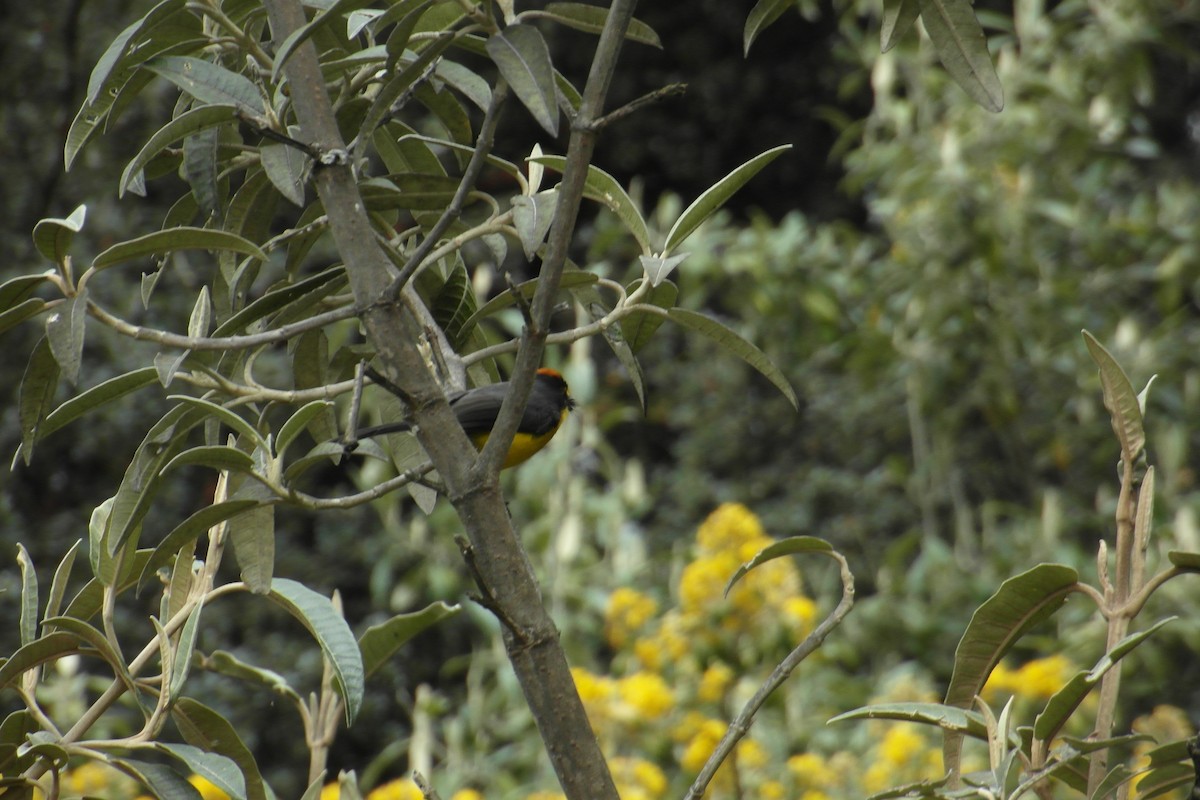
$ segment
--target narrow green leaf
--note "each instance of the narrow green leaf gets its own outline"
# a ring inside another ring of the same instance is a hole
[[[7,311],[29,300],[32,293],[40,286],[48,280],[53,270],[38,274],[23,275],[8,280],[0,285],[0,311]]]
[[[112,509],[116,501],[116,495],[94,507],[89,520],[89,561],[93,574],[98,581],[105,586],[113,585],[119,578],[114,553],[110,552],[105,544],[105,538],[111,521]]]
[[[620,327],[610,327],[602,332],[603,338],[624,369],[637,394],[642,413],[646,413],[647,405],[645,387],[645,382],[642,369],[634,351],[624,337]]]
[[[312,781],[299,800],[319,800],[321,794],[322,794],[326,779],[327,771],[323,770],[317,778]]]
[[[205,419],[205,409],[180,404],[171,408],[148,431],[126,471],[112,505],[111,518],[104,536],[108,555],[115,554],[138,529],[154,498],[161,483],[161,467],[186,445],[186,434]]]
[[[288,144],[261,144],[259,151],[261,163],[268,178],[282,196],[297,206],[304,206],[306,176],[309,166],[309,160],[306,155]]]
[[[188,337],[198,338],[207,336],[211,326],[212,308],[207,283],[201,288],[189,319],[188,330]]]
[[[549,2],[543,10],[532,10],[521,12],[519,19],[536,18],[545,18],[574,29],[598,35],[602,32],[610,11],[603,7],[574,2]],[[662,49],[661,40],[655,31],[644,22],[631,17],[625,36],[628,40]],[[793,0],[784,0],[789,3]]]
[[[47,303],[39,298],[30,298],[15,305],[0,313],[0,334],[5,332],[32,317],[36,316],[48,307]]]
[[[266,449],[266,443],[262,436],[251,424],[229,409],[206,399],[184,395],[169,395],[167,398],[201,410],[208,416],[215,418],[240,436],[253,443],[255,447]]]
[[[210,655],[202,657],[203,669],[247,682],[263,686],[273,692],[298,701],[300,697],[290,686],[284,676],[271,670],[244,662],[231,653],[225,651],[217,650]]]
[[[881,29],[881,52],[885,53],[891,50],[910,29],[920,14],[920,0],[885,0]]]
[[[153,744],[155,748],[181,761],[188,769],[191,774],[200,776],[233,800],[246,800],[246,787],[243,775],[237,764],[231,759],[222,754],[207,752],[195,746],[157,741]]]
[[[37,576],[31,558],[23,544],[18,543],[17,561],[21,571],[21,590],[19,624],[20,640],[22,646],[27,645],[34,641],[37,635],[39,606],[40,602]]]
[[[307,428],[314,419],[323,415],[334,406],[330,401],[317,400],[309,403],[299,409],[281,426],[276,442],[276,454],[282,456],[289,446],[301,432]]]
[[[743,45],[744,55],[748,55],[753,43],[757,37],[791,7],[795,4],[795,0],[759,0],[748,14],[743,33]]]
[[[124,758],[112,758],[109,762],[120,769],[143,785],[160,800],[203,800],[201,793],[187,781],[183,775],[164,765],[122,757]]]
[[[270,490],[254,478],[241,474],[231,473],[228,478],[230,498],[234,500],[251,499],[257,501],[257,505],[231,518],[228,525],[228,536],[233,545],[236,558],[241,571],[241,577],[253,594],[265,595],[270,591],[275,561],[275,506],[269,503],[273,498]]]
[[[110,44],[95,66],[90,76],[87,90],[86,103],[93,103],[97,101],[110,82],[122,60],[141,36],[184,7],[186,0],[164,0],[152,8],[147,14],[125,28]]]
[[[1170,792],[1194,784],[1196,777],[1194,766],[1190,764],[1173,764],[1151,770],[1143,775],[1137,786],[1137,800],[1149,800],[1166,795]]]
[[[782,145],[763,152],[735,169],[704,192],[684,211],[668,233],[662,252],[664,256],[670,253],[690,235],[694,230],[727,202],[730,197],[767,165],[791,148],[791,145]]]
[[[408,134],[398,138],[397,145],[403,149],[405,155],[412,164],[409,168],[397,170],[389,168],[391,172],[433,173],[440,167],[444,171],[429,144],[439,149],[443,148],[455,151],[460,156],[468,156],[474,152],[474,147],[443,138],[413,134]],[[520,169],[513,163],[494,155],[490,155],[486,158],[488,165],[514,177],[520,173]],[[423,145],[422,149],[427,156],[419,159],[414,157],[418,152],[412,146],[417,144]],[[433,158],[432,162],[428,162],[427,158]]]
[[[168,462],[161,470],[162,474],[168,473],[179,467],[189,465],[198,465],[208,467],[219,471],[224,470],[247,473],[253,472],[254,463],[252,457],[243,451],[231,446],[199,446],[182,451]]]
[[[933,703],[911,702],[902,702],[865,706],[830,718],[829,723],[852,720],[881,719],[936,725],[944,730],[983,739],[987,738],[987,726],[982,716],[975,712],[952,706]]]
[[[46,629],[57,629],[73,635],[81,642],[87,645],[112,669],[114,673],[125,685],[131,697],[139,698],[140,691],[129,672],[122,654],[111,644],[103,633],[83,620],[65,616],[48,617],[44,622]]]
[[[983,31],[974,13],[970,0],[919,0],[921,18],[943,65],[958,84],[980,106],[992,112],[999,112],[1004,106],[1003,88],[994,68]]]
[[[238,117],[237,107],[229,104],[216,104],[199,106],[183,113],[169,122],[150,137],[124,169],[118,184],[118,195],[123,196],[137,176],[141,174],[145,166],[166,147],[208,129],[236,121]]]
[[[557,136],[559,116],[554,74],[547,45],[538,29],[528,25],[518,24],[509,26],[487,40],[486,51],[517,96],[544,130],[551,136]]]
[[[323,330],[312,330],[304,333],[294,341],[292,360],[293,383],[296,389],[300,390],[328,384],[328,367],[329,361],[328,338]],[[308,429],[314,441],[325,442],[336,437],[338,432],[334,412],[332,406],[324,406],[325,410],[308,420]],[[293,441],[295,437],[282,444],[277,440],[276,447],[279,454]]]
[[[725,588],[724,595],[727,596],[732,587],[747,573],[764,563],[785,556],[806,553],[818,553],[827,554],[833,552],[833,547],[826,541],[817,537],[807,536],[795,536],[779,540],[761,550],[750,560],[741,565],[730,578]]]
[[[433,85],[427,82],[422,82],[417,84],[413,90],[413,95],[418,102],[431,112],[451,140],[464,145],[475,145],[475,139],[470,115],[464,105],[453,92],[437,91]],[[457,157],[460,167],[465,167],[467,160],[457,149],[453,154]]]
[[[22,379],[18,403],[18,416],[22,432],[21,453],[27,466],[31,462],[34,444],[40,437],[40,430],[44,419],[49,411],[58,383],[60,371],[47,338],[43,336],[34,347]]]
[[[171,672],[167,686],[169,698],[179,698],[190,671],[192,664],[192,658],[199,629],[199,621],[203,608],[203,602],[199,602],[189,615],[181,631],[171,666]]]
[[[645,255],[640,256],[640,262],[643,268],[645,276],[649,280],[652,287],[658,287],[675,269],[681,263],[688,257],[689,253],[683,253],[666,257]]]
[[[633,200],[614,177],[597,167],[589,166],[584,189],[584,196],[609,208],[625,226],[642,247],[643,254],[651,254],[651,238],[645,221]],[[566,159],[560,156],[543,156],[531,157],[529,160],[549,167],[561,173],[565,167]]]
[[[1078,672],[1050,698],[1042,712],[1037,715],[1034,726],[1034,737],[1047,742],[1057,737],[1063,726],[1094,687],[1098,685],[1105,674],[1117,664],[1122,658],[1164,626],[1178,617],[1173,616],[1161,620],[1146,630],[1127,636],[1111,648],[1091,670]]]
[[[1146,770],[1132,771],[1126,764],[1117,764],[1108,772],[1096,787],[1094,792],[1090,796],[1089,800],[1102,800],[1114,796],[1114,792],[1121,786],[1138,776],[1144,774]],[[1142,797],[1140,791],[1138,796]]]
[[[98,613],[102,605],[104,586],[98,579],[90,579],[76,594],[68,605],[62,616],[86,620],[90,619]],[[130,568],[117,583],[115,590],[119,593],[133,587],[137,577],[152,552],[148,549],[142,549],[131,554],[128,558]]]
[[[491,102],[491,88],[489,83],[477,73],[458,63],[444,59],[438,62],[435,73],[438,77],[469,100],[481,110],[486,112]]]
[[[281,605],[308,629],[315,638],[332,667],[335,679],[346,707],[347,721],[352,723],[361,706],[364,686],[364,668],[361,652],[349,627],[328,598],[295,581],[276,577],[272,583],[270,597]]]
[[[40,429],[40,435],[44,437],[58,430],[87,413],[155,382],[155,371],[153,367],[145,367],[107,380],[66,401],[47,416]]]
[[[407,614],[399,614],[382,623],[369,627],[359,639],[358,644],[362,657],[365,675],[369,676],[386,663],[397,650],[418,634],[442,620],[455,615],[461,611],[461,605],[448,605],[440,601],[428,606],[420,611]]]
[[[1182,570],[1193,572],[1200,572],[1200,553],[1180,551],[1173,550],[1168,552],[1168,558],[1172,565]]]
[[[48,662],[56,660],[65,655],[77,652],[79,648],[79,641],[74,635],[64,632],[54,632],[46,635],[20,648],[0,664],[0,688],[6,688],[23,673]]]
[[[46,603],[45,616],[49,617],[58,616],[70,577],[70,574],[80,545],[82,540],[77,539],[61,560],[53,576],[51,587]]]
[[[397,4],[384,15],[385,18],[391,17],[397,21],[388,36],[385,44],[386,60],[386,69],[392,70],[409,47],[412,35],[416,30],[418,23],[433,4],[432,0],[421,2],[414,0],[406,0]],[[387,19],[381,19],[376,25],[376,31],[381,30]],[[439,30],[450,30],[448,26]]]
[[[347,277],[344,266],[339,264],[314,275],[295,281],[283,281],[220,324],[213,333],[214,337],[228,336],[245,331],[250,325],[288,306],[299,307],[315,305],[325,297],[335,292],[346,283]]]
[[[997,591],[975,611],[956,649],[954,668],[945,699],[945,704],[964,708],[971,706],[994,666],[1025,632],[1057,611],[1078,582],[1078,573],[1068,565],[1040,564],[1032,569],[1005,581]],[[961,737],[947,735],[944,745],[944,762],[947,769],[957,769],[961,752]]]
[[[220,141],[220,130],[215,127],[209,127],[185,137],[183,151],[183,173],[199,208],[207,218],[219,216],[223,205],[223,195],[219,188],[220,174],[218,166],[218,153]]]
[[[190,57],[166,56],[147,61],[144,67],[169,80],[202,103],[231,105],[243,107],[254,113],[263,113],[263,100],[256,85],[244,76],[204,59]]]
[[[665,321],[665,317],[655,313],[643,312],[635,312],[623,318],[620,322],[621,331],[632,352],[636,354],[648,343],[652,336]],[[640,302],[666,310],[674,307],[679,293],[677,285],[668,280],[664,280],[660,284],[649,290]],[[639,278],[627,287],[627,294],[633,294],[640,286],[643,279]]]
[[[703,314],[682,308],[676,307],[668,310],[669,318],[680,325],[703,334],[742,359],[761,373],[781,391],[794,408],[798,409],[798,400],[794,391],[785,376],[760,349],[723,324]]]
[[[231,759],[241,773],[246,800],[266,800],[268,796],[260,770],[251,752],[244,743],[233,726],[222,715],[192,698],[180,697],[172,708],[172,717],[184,738],[190,745],[203,751],[219,754]]]
[[[53,310],[46,319],[46,336],[53,354],[60,367],[62,376],[72,385],[76,383],[82,359],[87,314],[88,292],[86,286]]]
[[[319,13],[309,22],[292,32],[280,45],[275,55],[271,78],[272,83],[278,83],[286,62],[300,45],[309,40],[318,28],[344,15],[362,8],[370,4],[370,0],[338,0]]]
[[[45,218],[36,223],[33,232],[33,240],[38,251],[46,258],[56,264],[61,264],[69,254],[74,235],[82,230],[86,216],[86,205],[79,205],[66,219],[54,218]]]
[[[366,156],[366,149],[376,130],[390,112],[393,104],[420,78],[426,68],[448,48],[453,40],[450,36],[435,41],[423,48],[416,58],[402,68],[381,87],[364,117],[355,140],[355,158],[360,159]]]
[[[527,260],[532,261],[537,251],[544,241],[552,223],[558,198],[557,188],[536,193],[532,196],[518,195],[512,199],[513,220]]]
[[[180,44],[192,30],[199,34],[199,17],[182,12],[186,0],[164,0],[152,8],[147,14],[125,28],[110,44],[93,69],[90,77],[85,101],[73,121],[68,133],[64,149],[65,169],[69,170],[84,145],[128,104],[129,99],[148,83],[136,66],[143,61]]]
[[[111,246],[94,259],[93,266],[98,269],[108,268],[116,264],[144,256],[179,250],[198,249],[218,251],[225,250],[241,253],[265,261],[269,258],[256,244],[240,236],[227,231],[189,227],[178,227],[155,232]]]
[[[1118,438],[1121,448],[1121,458],[1129,463],[1135,462],[1144,448],[1145,440],[1142,415],[1136,393],[1126,374],[1115,359],[1086,329],[1083,334],[1088,349],[1099,370],[1105,407],[1109,410],[1113,429]]]

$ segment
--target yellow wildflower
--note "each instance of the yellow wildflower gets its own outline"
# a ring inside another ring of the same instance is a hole
[[[656,719],[667,713],[674,705],[674,697],[672,691],[664,679],[659,674],[640,671],[618,681],[617,686],[621,699],[633,712],[636,717],[643,719]]]
[[[319,796],[319,800],[339,800],[340,796],[340,787],[336,781],[323,786]]]
[[[682,572],[679,589],[679,607],[684,614],[703,614],[713,605],[722,602],[725,588],[730,578],[741,564],[732,553],[725,553],[702,556],[688,564]]]
[[[720,506],[709,515],[697,531],[697,543],[702,551],[713,552],[720,552],[739,548],[742,544],[768,539],[757,517],[744,505],[733,503],[727,503]]]
[[[715,719],[705,719],[695,731],[686,746],[680,762],[686,771],[693,774],[698,773],[716,748],[726,729],[725,723]]]
[[[584,705],[595,706],[602,709],[612,697],[613,691],[613,681],[606,675],[596,675],[581,667],[571,667],[571,678],[575,678],[575,687],[583,701]]]
[[[982,689],[981,695],[990,702],[998,694],[1014,694],[1018,689],[1018,673],[1007,666],[1004,662],[1000,662],[993,669]]]
[[[836,782],[837,774],[820,754],[812,753],[804,753],[791,756],[787,761],[787,766],[800,784],[807,787],[818,788],[828,788]]]
[[[648,800],[659,798],[666,792],[668,783],[664,774],[656,765],[643,759],[630,757],[618,757],[610,760],[610,768],[622,800],[633,800],[638,797]]]
[[[799,800],[831,800],[829,795],[819,790],[810,789],[805,791],[801,796]]]
[[[708,667],[701,676],[698,688],[698,696],[702,701],[712,703],[720,701],[736,676],[732,668],[722,662],[716,662]]]
[[[400,778],[381,785],[374,789],[366,796],[366,800],[424,800],[424,794],[411,778]]]
[[[904,767],[913,763],[915,759],[923,758],[928,745],[925,739],[910,725],[900,725],[890,726],[879,748],[879,752],[881,759],[894,767]]]
[[[474,789],[461,789],[452,794],[449,800],[484,800],[484,795],[480,792]]]
[[[1028,662],[1018,670],[1017,679],[1018,686],[1016,691],[1022,697],[1046,699],[1058,691],[1079,670],[1064,656],[1057,654]]]
[[[98,762],[88,761],[64,773],[62,777],[61,788],[64,794],[96,795],[107,792],[111,787],[113,775],[117,773]]]
[[[633,589],[623,587],[615,590],[610,597],[606,615],[606,637],[613,647],[619,649],[625,647],[632,635],[642,629],[653,617],[657,611],[657,603],[650,597]]]
[[[758,795],[763,800],[785,800],[787,793],[785,787],[780,781],[773,780],[769,780],[764,782],[760,785]]]
[[[868,766],[862,774],[861,784],[864,790],[871,794],[878,793],[904,782],[896,775],[894,766],[882,761],[876,761]]]
[[[814,600],[804,595],[796,595],[786,599],[781,607],[784,619],[791,628],[800,636],[806,636],[814,629],[818,614],[818,607]]]

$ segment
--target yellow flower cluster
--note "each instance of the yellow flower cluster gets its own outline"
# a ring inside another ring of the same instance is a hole
[[[624,648],[635,634],[643,628],[657,613],[657,603],[649,596],[630,588],[623,587],[615,590],[610,597],[606,617],[606,637],[609,643],[618,650]]]
[[[983,688],[982,696],[990,702],[999,694],[1008,694],[1024,699],[1047,699],[1060,690],[1079,669],[1061,653],[1043,658],[1033,660],[1014,670],[1010,668],[1002,662],[994,668]]]
[[[380,785],[372,790],[365,796],[365,800],[425,800],[425,795],[411,778],[399,778]],[[484,795],[473,789],[461,789],[450,796],[450,800],[484,800]],[[320,800],[337,800],[340,796],[340,789],[338,783],[334,782],[324,786],[320,794]]]

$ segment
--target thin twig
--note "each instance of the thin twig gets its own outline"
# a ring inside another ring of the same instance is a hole
[[[424,262],[425,258],[435,246],[440,238],[461,215],[466,199],[475,186],[491,151],[501,112],[509,92],[509,86],[500,78],[493,90],[489,105],[479,131],[475,148],[463,173],[462,178],[450,203],[422,241],[417,246],[397,275],[382,295],[385,303],[394,303],[399,297],[404,287]]]
[[[591,126],[592,130],[598,131],[609,125],[613,124],[651,104],[658,102],[667,97],[684,94],[687,90],[687,83],[673,83],[648,93],[607,114],[594,122]]]
[[[357,316],[358,310],[351,306],[331,310],[306,319],[257,334],[238,335],[225,337],[191,337],[132,324],[109,313],[93,301],[88,300],[88,312],[97,320],[121,334],[140,341],[147,341],[172,348],[201,351],[226,351],[247,349],[286,341],[308,331]]]
[[[854,579],[846,560],[840,553],[833,551],[825,553],[839,563],[843,590],[841,599],[835,608],[774,670],[729,726],[726,732],[685,796],[683,800],[699,800],[719,768],[732,752],[740,739],[744,737],[752,725],[754,716],[770,695],[780,687],[801,662],[819,647],[830,632],[839,625],[852,608],[855,596]]]

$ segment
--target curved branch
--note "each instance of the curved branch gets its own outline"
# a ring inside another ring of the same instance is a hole
[[[1165,583],[1175,577],[1192,571],[1173,566],[1168,569],[1160,572],[1150,578],[1136,594],[1132,596],[1126,604],[1120,608],[1119,612],[1131,619],[1138,615],[1154,592]]]
[[[819,647],[830,632],[839,625],[852,608],[855,596],[854,579],[846,560],[839,552],[833,551],[825,553],[839,563],[843,590],[841,598],[837,606],[772,672],[734,720],[730,724],[721,740],[686,794],[683,800],[699,800],[719,768],[750,729],[755,715],[771,694],[779,688],[801,662]]]
[[[191,337],[132,324],[108,312],[92,300],[88,300],[88,312],[97,320],[121,334],[140,341],[147,341],[173,348],[202,351],[222,351],[239,350],[284,342],[307,331],[356,317],[359,312],[352,304],[262,333],[221,337]]]

